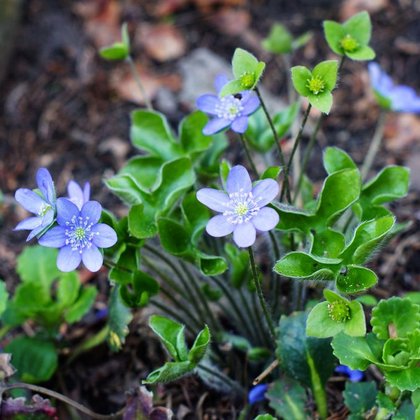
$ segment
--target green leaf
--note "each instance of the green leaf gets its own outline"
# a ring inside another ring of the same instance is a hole
[[[224,249],[230,266],[230,274],[229,278],[231,283],[234,288],[239,288],[243,285],[247,278],[249,270],[249,253],[245,251],[241,250],[237,247],[227,242]]]
[[[416,366],[398,371],[385,371],[384,374],[385,378],[390,385],[396,387],[401,391],[414,391],[420,388],[420,366]]]
[[[199,251],[195,251],[196,258],[197,260],[197,264],[202,274],[206,276],[215,276],[223,274],[228,268],[228,265],[225,258],[221,257],[208,255],[203,253]]]
[[[367,46],[362,46],[357,50],[353,52],[346,52],[346,55],[350,58],[354,60],[361,61],[367,61],[372,60],[375,58],[376,54],[374,50],[371,47]]]
[[[326,60],[316,65],[312,71],[312,77],[318,77],[325,83],[325,87],[328,91],[332,91],[336,86],[338,67],[338,62],[335,60]]]
[[[223,97],[229,95],[233,95],[238,93],[244,90],[244,89],[240,81],[235,79],[236,80],[229,81],[222,89],[219,95],[219,96]]]
[[[125,60],[129,55],[129,50],[126,45],[122,42],[117,42],[108,47],[101,48],[99,51],[100,56],[105,59],[108,60],[112,61],[121,60]]]
[[[266,179],[272,179],[276,180],[279,176],[281,172],[282,168],[279,166],[271,166],[267,168],[260,177],[261,180]]]
[[[200,152],[207,150],[211,145],[213,137],[204,135],[202,131],[208,119],[204,113],[196,111],[183,118],[179,126],[180,142],[185,152],[187,152],[191,157]]]
[[[345,245],[345,240],[344,235],[339,232],[333,230],[329,228],[320,232],[312,232],[313,239],[311,249],[311,254],[323,257],[332,258],[338,258],[343,249]]]
[[[206,324],[204,329],[200,331],[195,340],[188,355],[188,359],[193,365],[197,365],[204,357],[207,351],[210,341],[211,336],[209,329]]]
[[[109,190],[117,196],[128,205],[134,205],[142,203],[142,192],[136,182],[131,175],[127,174],[119,174],[109,179],[105,180],[105,183]]]
[[[156,235],[158,231],[157,226],[155,220],[156,215],[152,207],[148,206],[146,207],[142,204],[137,204],[139,205],[134,205],[130,208],[128,216],[128,225],[130,234],[136,238],[144,239],[145,238],[150,238]]]
[[[132,278],[131,284],[127,284],[121,285],[120,290],[121,297],[126,305],[134,308],[146,306],[148,304],[150,297],[156,295],[159,290],[159,285],[157,281],[149,275],[140,270],[136,270]]]
[[[6,309],[8,300],[8,296],[9,296],[7,291],[5,282],[1,280],[0,281],[0,318],[1,320],[1,316]]]
[[[365,45],[369,43],[371,36],[371,30],[372,26],[369,14],[367,11],[361,11],[353,16],[343,23],[343,28],[345,32],[349,34],[360,42],[360,44]]]
[[[308,31],[299,36],[293,40],[292,45],[293,50],[296,50],[304,46],[311,40],[313,36],[312,32]]]
[[[348,408],[352,414],[357,414],[363,416],[367,412],[374,407],[376,399],[378,392],[375,382],[371,381],[372,382],[362,382],[360,383],[346,382],[345,389],[343,393],[344,400],[345,404]]]
[[[420,328],[420,307],[412,302],[408,299],[404,299],[397,297],[393,297],[386,300],[381,300],[378,304],[372,311],[372,316],[371,320],[372,330],[379,339],[385,340],[389,338],[403,338],[417,328]]]
[[[23,282],[36,282],[41,284],[44,288],[48,290],[52,282],[59,277],[60,273],[56,265],[56,261],[58,253],[57,249],[43,247],[38,245],[36,246],[28,247],[21,253],[17,259],[17,271],[20,277]]]
[[[125,244],[125,248],[120,254],[115,262],[115,266],[111,269],[109,275],[109,279],[116,283],[123,284],[131,283],[133,279],[133,273],[139,269],[140,263],[140,254],[138,248],[134,246],[126,245]]]
[[[135,183],[136,187],[141,191],[146,192],[154,191],[162,182],[162,169],[163,161],[160,157],[146,156],[135,156],[129,160],[119,173],[119,175],[128,174]]]
[[[167,383],[178,379],[193,371],[195,367],[192,363],[188,361],[182,362],[168,362],[164,364],[164,366],[150,373],[146,379],[141,382],[144,384]]]
[[[408,191],[410,172],[408,168],[397,166],[388,166],[381,171],[378,175],[363,186],[362,195],[361,200],[365,201],[373,205],[377,205],[407,196]]]
[[[291,380],[281,379],[275,381],[273,385],[268,390],[265,395],[269,402],[269,406],[274,409],[276,414],[285,420],[305,420],[307,417],[306,406],[307,402],[307,398],[305,389],[295,381]]]
[[[343,55],[343,51],[340,45],[341,39],[346,35],[344,29],[341,24],[334,21],[327,20],[323,22],[324,31],[327,42],[329,46],[335,53],[339,55]]]
[[[356,300],[366,306],[371,307],[375,306],[378,302],[376,297],[372,295],[366,294],[361,296],[356,297]]]
[[[366,327],[365,318],[362,306],[358,301],[349,301],[335,294],[335,298],[318,304],[312,309],[308,316],[306,330],[306,334],[309,336],[321,338],[325,338],[334,336],[343,331],[345,333],[350,336],[364,336],[366,333]],[[334,303],[334,301],[343,302],[342,305],[349,311],[348,318],[342,321],[334,320],[331,314]],[[327,292],[333,293],[331,290]]]
[[[168,252],[174,255],[184,255],[189,252],[191,247],[190,240],[190,235],[182,225],[174,220],[169,218],[160,218],[157,223],[160,240],[163,248]]]
[[[282,362],[281,367],[285,373],[299,381],[301,383],[312,387],[320,384],[325,385],[334,368],[334,358],[331,352],[330,340],[307,337],[305,333],[307,313],[297,312],[287,317],[283,315],[280,320],[278,331],[277,346],[277,355]]]
[[[331,173],[337,172],[344,169],[355,169],[357,168],[354,162],[348,154],[344,151],[336,147],[328,147],[324,150],[323,159],[324,166],[328,174],[333,174]]]
[[[342,364],[349,367],[354,370],[366,370],[369,365],[373,363],[375,364],[379,363],[378,355],[376,353],[375,348],[375,337],[370,333],[365,337],[352,337],[342,332],[334,336],[332,343],[334,354],[339,360],[341,365]]]
[[[185,341],[185,326],[177,322],[163,316],[157,315],[152,315],[149,319],[149,325],[155,334],[160,338],[171,357],[177,362],[185,362],[188,358],[188,352]]]
[[[191,243],[196,245],[199,241],[207,223],[211,215],[209,209],[197,200],[196,196],[196,192],[191,192],[185,196],[182,202],[181,207],[182,214],[191,236]]]
[[[326,91],[316,95],[311,93],[309,93],[307,97],[309,102],[315,108],[322,112],[322,113],[329,114],[330,111],[333,103],[333,97],[331,93],[331,92]]]
[[[131,321],[133,317],[129,308],[122,301],[119,290],[120,286],[117,285],[112,288],[108,309],[109,307],[109,316],[108,321],[109,331],[107,340],[112,350],[116,351],[120,350],[125,341],[125,337],[129,334],[128,325]]]
[[[271,28],[270,32],[267,38],[263,39],[262,44],[263,48],[267,51],[276,54],[284,54],[288,53],[292,51],[292,41],[293,39],[290,33],[284,25],[277,23],[275,23]]]
[[[278,420],[278,419],[269,414],[260,414],[256,416],[253,420]]]
[[[257,58],[246,50],[240,48],[236,48],[232,60],[232,69],[235,79],[239,79],[244,73],[253,73],[256,69],[258,62]]]
[[[324,182],[324,184],[318,200],[318,207],[316,212],[317,218],[325,219],[327,225],[332,225],[341,214],[359,198],[360,190],[360,173],[355,169],[344,169],[328,176]]]
[[[341,261],[340,259],[325,258],[307,254],[307,253],[296,251],[287,254],[275,264],[274,271],[283,276],[288,277],[304,279],[314,279],[331,280],[335,278],[335,275],[340,265]]]
[[[391,216],[387,216],[364,222],[359,225],[354,232],[352,239],[340,256],[345,262],[351,262],[357,264],[363,264],[381,243],[382,243],[393,227],[395,222],[395,218]]]
[[[80,286],[80,282],[79,277],[77,272],[70,272],[68,273],[62,273],[59,280],[57,290],[57,299],[59,304],[63,307],[67,307],[73,304],[76,300],[79,294]]]
[[[372,287],[377,283],[377,277],[375,273],[371,270],[367,268],[355,265],[347,265],[342,269],[337,277],[336,282],[337,289],[342,292],[347,294],[351,294],[363,291]]]
[[[83,317],[90,309],[95,301],[97,295],[97,291],[94,286],[90,286],[82,289],[80,295],[76,301],[65,313],[64,317],[67,323],[74,323],[80,321]]]
[[[58,356],[55,347],[51,342],[32,337],[19,337],[10,342],[5,348],[6,353],[12,353],[12,364],[17,369],[19,377],[25,382],[36,383],[47,381],[52,377],[58,366]]]
[[[132,112],[131,117],[131,122],[130,137],[133,145],[143,151],[147,151],[153,156],[168,160],[182,155],[181,147],[175,141],[170,129],[169,125],[165,116],[155,111],[145,110],[137,110]]]
[[[311,93],[307,85],[309,79],[311,79],[312,75],[311,71],[307,68],[303,66],[296,66],[291,68],[291,74],[293,85],[295,89],[301,96],[308,97]]]

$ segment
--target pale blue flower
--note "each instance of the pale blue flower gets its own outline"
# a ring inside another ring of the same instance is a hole
[[[39,234],[50,225],[52,224],[55,215],[56,201],[56,196],[54,184],[51,176],[49,172],[46,168],[41,168],[37,172],[36,179],[39,191],[35,191],[24,188],[20,188],[16,191],[15,196],[16,201],[24,208],[35,215],[20,222],[15,228],[15,230],[32,230],[26,240],[28,241]]]
[[[259,384],[254,387],[249,391],[248,396],[248,401],[250,405],[252,405],[259,402],[264,401],[265,397],[265,394],[268,388],[268,384]]]
[[[247,170],[242,165],[237,165],[232,168],[227,176],[226,189],[227,193],[219,190],[208,188],[200,189],[197,193],[197,199],[202,203],[211,209],[222,214],[212,217],[207,224],[206,229],[207,233],[215,237],[221,237],[233,233],[234,242],[240,247],[249,247],[256,241],[256,231],[268,231],[274,228],[277,224],[279,220],[278,213],[273,209],[265,206],[271,202],[279,193],[279,187],[277,182],[272,179],[266,179],[259,181],[253,186]]]
[[[84,204],[80,210],[74,203],[64,197],[57,200],[57,221],[58,225],[52,228],[39,239],[40,244],[47,247],[60,248],[57,260],[57,266],[60,270],[65,272],[72,271],[78,267],[81,262],[91,271],[95,272],[99,270],[103,263],[103,256],[99,248],[107,248],[113,246],[117,241],[117,236],[115,231],[109,226],[102,223],[98,223],[101,216],[102,208],[98,202],[94,201],[89,201]]]
[[[348,377],[351,382],[359,382],[364,378],[364,374],[363,371],[357,370],[353,370],[347,366],[343,365],[340,365],[335,368],[335,372],[342,374],[343,374]]]
[[[418,96],[413,88],[403,85],[395,85],[393,81],[380,67],[377,63],[371,62],[368,66],[369,74],[372,86],[381,106],[397,112],[420,113],[420,97]]]
[[[254,92],[250,91],[244,91],[236,95],[227,95],[223,97],[219,96],[220,91],[228,81],[227,77],[223,75],[219,75],[215,81],[215,87],[218,95],[210,94],[205,94],[199,97],[196,102],[198,109],[208,114],[211,118],[203,129],[204,135],[211,135],[229,127],[234,131],[238,133],[244,133],[248,125],[248,117],[257,110],[260,105],[260,101]]]
[[[67,188],[69,200],[76,204],[80,211],[84,203],[90,200],[90,183],[86,182],[83,188],[77,183],[75,181],[71,180],[68,184]]]

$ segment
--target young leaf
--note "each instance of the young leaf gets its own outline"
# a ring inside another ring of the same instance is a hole
[[[200,331],[196,338],[188,355],[188,359],[192,364],[196,365],[203,359],[205,355],[210,342],[211,335],[209,329],[206,324],[204,329]]]
[[[140,270],[136,270],[131,280],[130,284],[122,284],[120,287],[120,293],[123,300],[125,304],[133,308],[146,306],[148,304],[150,297],[157,294],[159,290],[159,285],[157,281],[149,275]]]
[[[125,22],[121,28],[121,32],[122,42],[117,42],[109,46],[100,49],[99,53],[103,59],[114,61],[117,60],[125,60],[130,54],[130,42],[128,32],[127,24]]]
[[[375,273],[371,270],[367,268],[355,265],[348,265],[344,266],[337,277],[336,282],[337,289],[342,292],[347,294],[351,294],[363,291],[372,287],[377,283],[377,277]]]
[[[355,169],[357,168],[354,162],[348,154],[344,151],[336,147],[328,147],[324,150],[323,159],[324,167],[329,175],[335,172],[345,169]]]
[[[345,245],[345,240],[344,235],[330,228],[329,228],[320,232],[312,231],[311,235],[313,239],[310,253],[322,257],[333,258],[338,258],[343,249]]]
[[[420,366],[414,366],[405,370],[395,371],[391,370],[387,371],[384,371],[384,375],[387,382],[392,386],[397,387],[401,391],[409,391],[413,392],[420,388]]]
[[[186,152],[192,157],[198,153],[203,152],[209,148],[213,140],[211,136],[204,135],[202,131],[207,121],[207,117],[203,112],[196,111],[183,118],[180,124],[179,129],[180,142],[185,152]]]
[[[277,23],[275,23],[271,28],[270,32],[267,38],[262,41],[262,45],[265,50],[272,53],[279,54],[284,54],[288,53],[292,51],[292,43],[293,39],[290,33],[284,25]]]
[[[326,91],[316,95],[311,93],[308,94],[307,98],[311,105],[315,108],[322,112],[322,113],[329,114],[330,111],[333,103],[333,97],[331,93],[332,92]]]
[[[80,295],[74,303],[65,313],[64,317],[67,323],[74,323],[80,321],[85,314],[89,311],[95,301],[97,291],[94,286],[89,286],[82,289]]]
[[[168,252],[174,255],[185,255],[189,251],[191,246],[190,241],[190,236],[184,226],[172,219],[163,217],[158,219],[157,226],[160,239],[163,248]]]
[[[343,27],[346,32],[358,40],[362,45],[366,45],[369,43],[371,36],[371,30],[372,26],[369,14],[367,11],[361,11],[353,16],[343,23]]]
[[[214,276],[222,274],[229,268],[225,259],[226,258],[215,256],[207,255],[199,251],[193,250],[196,258],[196,262],[202,274],[206,276]]]
[[[181,362],[167,362],[160,368],[150,373],[146,379],[141,382],[144,384],[167,383],[178,379],[193,371],[195,366],[191,362],[187,361]]]
[[[326,90],[331,91],[335,88],[337,79],[338,63],[336,60],[327,60],[322,62],[315,66],[312,72],[312,77],[318,77],[324,82]]]
[[[308,81],[311,79],[312,75],[311,71],[307,68],[303,66],[296,66],[291,68],[291,74],[293,85],[297,92],[302,96],[306,97],[312,94],[307,85]]]
[[[345,32],[341,24],[337,23],[338,22],[332,21],[327,20],[323,22],[324,31],[327,42],[329,46],[335,53],[339,55],[343,55],[343,51],[340,46],[340,42],[343,38],[345,36]]]

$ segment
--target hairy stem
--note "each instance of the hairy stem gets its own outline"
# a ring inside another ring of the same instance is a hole
[[[243,146],[245,153],[253,171],[258,178],[259,176],[259,174],[255,164],[252,158],[252,156],[245,138],[243,134],[239,133],[239,137]]]

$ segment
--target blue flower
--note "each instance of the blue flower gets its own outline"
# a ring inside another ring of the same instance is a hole
[[[351,382],[359,382],[364,378],[364,374],[363,371],[350,369],[348,366],[342,365],[340,365],[335,368],[335,372],[343,374],[347,376]]]
[[[227,176],[226,189],[227,193],[217,190],[209,188],[200,189],[197,193],[197,200],[213,210],[222,213],[210,219],[206,226],[206,230],[211,236],[220,237],[233,233],[234,242],[240,247],[249,247],[256,241],[256,231],[267,231],[273,229],[277,224],[279,220],[278,214],[275,210],[265,206],[271,202],[279,193],[279,187],[277,182],[272,179],[265,179],[258,182],[253,186],[247,170],[242,165],[237,165],[232,168]]]
[[[398,112],[420,113],[420,97],[416,95],[416,93],[414,89],[410,87],[402,85],[395,85],[393,81],[380,67],[377,63],[371,62],[368,66],[369,74],[372,86],[377,97],[379,104],[383,107]]]
[[[248,125],[248,117],[257,110],[260,104],[259,100],[255,93],[250,91],[244,91],[236,95],[227,95],[223,97],[218,96],[222,88],[228,81],[227,77],[223,75],[219,75],[215,81],[215,87],[218,95],[210,94],[205,94],[199,97],[196,102],[198,109],[208,114],[213,118],[209,120],[203,130],[204,135],[212,135],[230,126],[232,130],[238,133],[244,133]]]
[[[82,261],[86,268],[93,272],[98,271],[103,263],[103,258],[102,254],[98,248],[107,248],[113,246],[117,241],[117,236],[115,231],[106,224],[98,223],[101,216],[102,208],[98,202],[94,201],[88,201],[82,206],[81,210],[72,202],[64,197],[57,200],[57,221],[58,225],[52,228],[39,239],[40,244],[47,247],[60,248],[57,260],[57,267],[62,271],[67,272],[76,269]]]
[[[82,206],[90,199],[90,186],[89,181],[85,183],[83,190],[79,184],[72,180],[68,184],[67,188],[69,200],[73,202],[81,210]]]
[[[254,387],[249,391],[248,396],[248,401],[250,405],[263,401],[265,398],[265,394],[268,388],[268,384],[259,384]]]
[[[54,184],[51,176],[48,170],[44,168],[40,168],[37,172],[36,179],[39,191],[34,191],[29,189],[23,188],[18,189],[15,194],[16,201],[24,208],[35,215],[35,217],[30,217],[20,222],[15,228],[15,230],[32,230],[26,240],[28,241],[40,233],[50,225],[52,224],[55,215],[56,201],[56,196]]]

